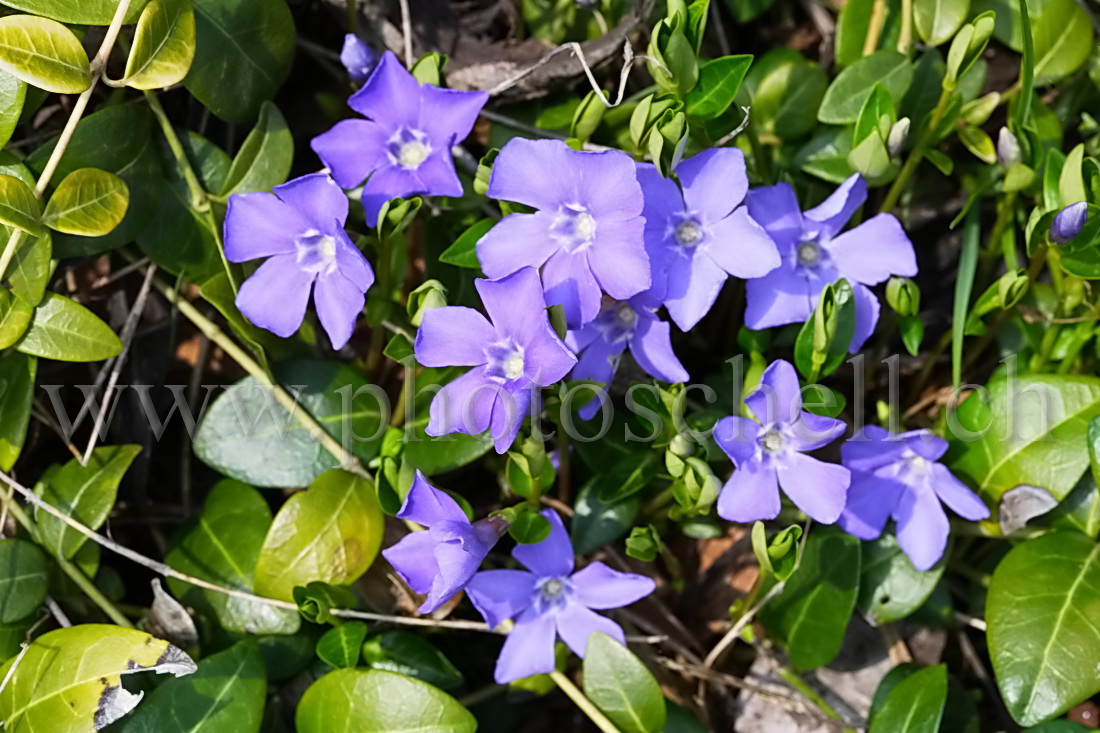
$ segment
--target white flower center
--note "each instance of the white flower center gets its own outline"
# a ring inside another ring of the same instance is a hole
[[[596,228],[596,223],[592,216],[586,212],[580,212],[574,219],[574,235],[577,239],[586,241],[590,240],[594,237]]]
[[[692,248],[699,244],[703,237],[703,231],[698,222],[693,219],[686,219],[677,225],[674,230],[674,238],[679,245],[686,248]]]
[[[334,237],[323,234],[316,230],[311,229],[304,233],[296,240],[297,262],[304,271],[313,273],[326,274],[336,268],[336,241]]]
[[[615,312],[615,317],[618,324],[625,328],[629,328],[634,326],[638,319],[637,312],[628,303],[620,303]]]
[[[907,450],[906,450],[903,456],[908,465],[908,469],[912,474],[921,475],[929,473],[931,470],[932,463],[922,456]]]
[[[568,251],[579,249],[591,243],[595,238],[597,227],[597,222],[584,206],[577,204],[570,204],[565,206],[559,214],[551,227],[551,232]]]
[[[549,578],[543,585],[541,592],[548,599],[554,599],[561,595],[564,590],[564,585],[560,578]]]
[[[766,432],[761,441],[762,448],[766,453],[773,454],[777,453],[783,450],[787,439],[776,429],[771,429]]]
[[[557,610],[565,606],[571,594],[572,585],[568,578],[562,577],[552,577],[541,579],[536,587],[537,591],[536,606],[542,612]]]
[[[387,154],[392,164],[411,171],[417,170],[433,151],[426,135],[422,131],[402,126],[389,140],[387,146]]]
[[[509,381],[519,378],[524,374],[525,364],[523,349],[508,340],[490,346],[486,351],[487,365],[490,376]]]
[[[525,365],[522,353],[515,352],[503,362],[503,368],[504,376],[510,380],[515,379],[523,374]]]
[[[798,244],[796,251],[796,256],[799,264],[803,266],[810,267],[816,266],[821,261],[821,252],[820,247],[815,241],[805,241]]]

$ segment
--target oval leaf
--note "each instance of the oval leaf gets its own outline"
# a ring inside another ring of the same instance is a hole
[[[25,82],[10,74],[0,71],[0,145],[6,145],[10,139],[20,119],[25,102],[27,86]]]
[[[91,87],[91,75],[88,57],[76,35],[60,22],[28,15],[14,15],[0,18],[0,69],[27,83],[49,92],[68,94],[79,94]]]
[[[314,581],[343,585],[352,583],[365,572],[379,551],[383,532],[383,515],[377,503],[372,482],[338,469],[322,475],[305,491],[291,495],[276,516],[260,551],[255,570],[255,586],[257,594],[293,602],[293,588]]]
[[[1047,84],[1073,73],[1087,60],[1093,48],[1093,29],[1087,13],[1073,0],[1051,0],[1042,10],[1032,27],[1034,43],[1034,78],[1037,85]]]
[[[890,692],[881,708],[870,720],[870,733],[937,733],[940,729],[940,724],[947,698],[948,684],[946,668],[943,664],[917,671],[899,682]]]
[[[883,534],[877,541],[861,543],[861,575],[858,604],[865,611],[879,624],[900,620],[917,610],[932,593],[943,574],[945,565],[943,558],[928,571],[922,572],[915,569],[911,561],[901,550],[895,537],[890,534]]]
[[[48,202],[43,218],[44,223],[52,229],[64,233],[83,236],[104,236],[114,230],[125,217],[129,203],[129,191],[125,182],[114,174],[95,168],[85,168],[74,171],[63,179]]]
[[[129,56],[124,78],[124,83],[133,88],[147,90],[167,87],[182,81],[190,69],[195,53],[195,19],[191,0],[152,0],[141,14],[135,33],[134,43]]]
[[[400,631],[388,631],[372,635],[362,646],[362,653],[368,667],[403,674],[442,688],[455,687],[463,683],[463,675],[454,666],[447,657],[429,642],[412,633]]]
[[[986,610],[989,648],[997,682],[1008,711],[1019,724],[1026,726],[1049,720],[1100,691],[1096,665],[1100,655],[1100,633],[1095,612],[1100,606],[1100,545],[1076,532],[1055,532],[1018,545],[997,565],[989,589]]]
[[[9,351],[0,356],[0,445],[0,471],[10,471],[20,454],[26,438],[34,395],[34,388],[37,369],[37,359],[14,351]]]
[[[19,179],[9,175],[0,174],[0,222],[36,236],[41,236],[47,232],[40,221],[42,215],[40,203],[29,186]]]
[[[866,100],[877,83],[881,83],[887,90],[896,105],[903,98],[913,79],[914,67],[906,55],[893,50],[880,50],[855,62],[836,77],[826,91],[818,113],[818,120],[828,124],[846,124],[855,123]]]
[[[222,196],[270,189],[286,181],[291,169],[294,154],[293,137],[282,114],[274,104],[265,101],[261,108],[259,120],[244,142],[233,161],[222,189]]]
[[[32,323],[15,348],[23,353],[56,360],[81,362],[100,361],[118,355],[122,349],[121,341],[106,323],[78,303],[55,293],[48,293],[42,304],[34,309]]]
[[[583,681],[585,695],[624,733],[658,733],[665,728],[666,703],[656,680],[642,662],[616,640],[601,632],[594,632],[589,637],[583,664]]]
[[[914,0],[913,9],[913,21],[920,38],[931,47],[941,45],[954,36],[965,20],[969,11],[969,0]]]
[[[367,633],[367,626],[362,621],[351,621],[330,629],[318,640],[316,648],[317,656],[323,661],[336,668],[342,668],[355,667],[359,661],[360,650]]]
[[[39,548],[32,543],[17,539],[0,539],[0,623],[10,623],[27,617],[44,601],[47,592],[49,564],[48,558]]]
[[[478,726],[474,716],[453,698],[435,687],[403,675],[378,670],[340,669],[323,676],[307,689],[299,703],[295,716],[297,733],[328,733],[334,730],[411,732],[424,733],[473,733]]]
[[[109,25],[116,12],[119,0],[8,0],[5,5],[26,12],[52,19],[64,23],[83,25]],[[136,21],[147,0],[131,0],[126,17],[126,23],[132,23]]]
[[[753,59],[752,55],[737,55],[718,58],[701,65],[698,83],[686,97],[687,110],[689,114],[704,119],[712,119],[724,113],[734,101],[746,73]]]

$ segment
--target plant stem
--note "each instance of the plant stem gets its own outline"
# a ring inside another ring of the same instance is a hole
[[[882,29],[884,24],[886,8],[886,0],[874,0],[867,33],[862,51],[862,56],[868,56],[875,52],[877,48]]]
[[[897,48],[899,52],[908,55],[911,49],[912,43],[912,31],[913,15],[912,0],[902,0],[901,5],[901,24]]]
[[[924,152],[931,141],[947,110],[953,91],[943,90],[927,126],[922,132],[920,137],[893,183],[886,196],[880,209],[880,213],[887,213],[892,211],[896,206],[905,187],[919,165],[924,156]]]
[[[123,22],[131,4],[131,0],[121,0],[112,19],[100,48],[90,64],[91,78],[89,87],[79,95],[67,121],[35,186],[34,193],[36,198],[41,199],[54,175],[96,88],[105,71],[107,60],[120,32]],[[0,257],[0,281],[4,278],[24,233],[18,229],[14,229]]]
[[[799,674],[787,666],[781,666],[778,670],[779,677],[805,697],[827,716],[838,721],[845,722],[831,705],[803,680]],[[847,733],[855,733],[853,729],[845,727],[841,729]]]
[[[599,710],[565,674],[555,669],[550,673],[550,677],[555,683],[587,716],[603,733],[621,733],[619,729]]]

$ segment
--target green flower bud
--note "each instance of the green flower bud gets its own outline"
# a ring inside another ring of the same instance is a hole
[[[901,316],[914,316],[919,313],[921,296],[919,288],[911,279],[903,277],[893,277],[887,282],[886,293],[887,301],[891,308]]]

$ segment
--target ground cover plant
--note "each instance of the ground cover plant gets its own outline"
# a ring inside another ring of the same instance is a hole
[[[550,731],[1073,731],[1100,727],[1100,348],[1097,282],[1100,278],[1100,10],[1077,0],[504,0],[8,0],[0,9],[0,716],[5,731]]]

